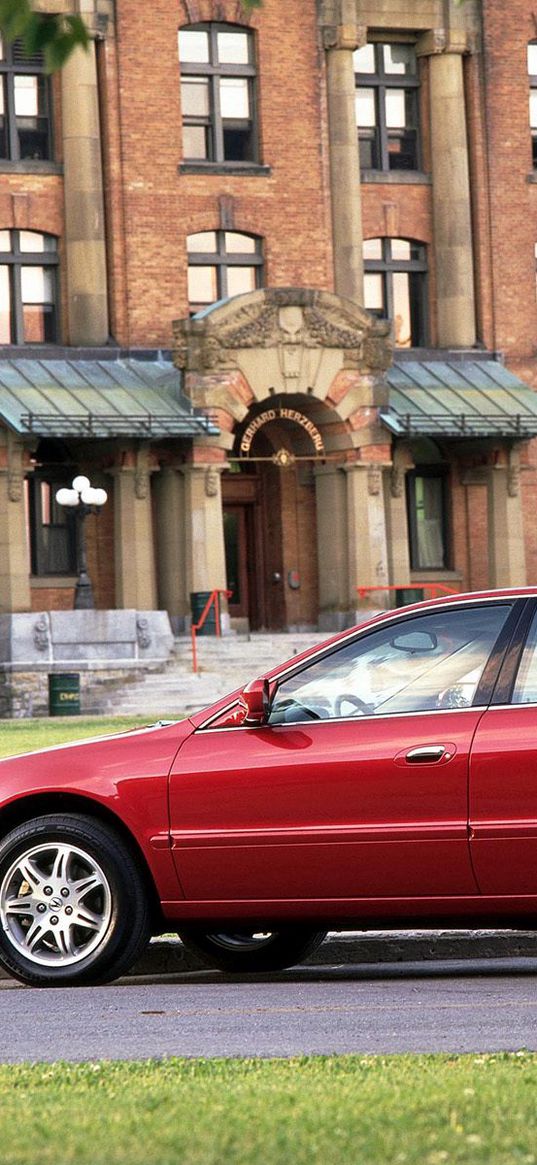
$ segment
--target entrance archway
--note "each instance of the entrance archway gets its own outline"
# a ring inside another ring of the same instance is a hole
[[[390,463],[390,438],[379,422],[378,411],[387,399],[383,374],[391,359],[387,326],[354,304],[326,292],[295,288],[260,291],[225,302],[195,318],[175,323],[175,363],[185,371],[185,388],[194,405],[209,412],[221,432],[194,443],[193,462],[221,470],[219,484],[227,575],[233,593],[230,611],[254,627],[339,627],[355,619],[357,585],[387,581],[387,555],[381,470]]]

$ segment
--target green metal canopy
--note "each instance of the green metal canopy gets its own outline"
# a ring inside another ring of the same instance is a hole
[[[219,432],[209,417],[192,411],[186,398],[182,396],[179,373],[168,360],[122,359],[16,359],[0,361],[0,417],[6,425],[20,435],[34,434],[41,437],[76,437],[92,439],[121,436],[145,438],[186,437]]]
[[[525,440],[537,435],[537,393],[508,371],[496,360],[490,357],[477,360],[423,361],[400,359],[387,371],[387,379],[390,390],[388,407],[381,410],[381,420],[394,435],[409,437],[423,436],[459,439],[500,437],[515,440]]]

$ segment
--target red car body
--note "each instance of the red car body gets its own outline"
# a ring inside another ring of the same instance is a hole
[[[153,899],[153,930],[187,926],[230,928],[300,924],[312,927],[450,922],[460,925],[528,921],[537,911],[537,701],[512,702],[511,691],[530,630],[537,617],[537,588],[456,596],[387,613],[283,664],[267,676],[272,700],[286,677],[307,675],[307,667],[359,641],[380,628],[388,628],[397,647],[416,615],[462,610],[480,612],[485,604],[500,604],[506,621],[485,666],[489,696],[462,707],[442,706],[392,714],[359,714],[273,724],[248,716],[248,696],[238,692],[186,720],[13,757],[0,761],[0,837],[21,824],[52,814],[78,814],[112,827],[142,870]]]

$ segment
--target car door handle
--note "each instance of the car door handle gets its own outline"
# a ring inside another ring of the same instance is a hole
[[[443,758],[450,759],[450,755],[446,750],[445,745],[428,745],[413,748],[406,752],[405,759],[410,764],[432,763],[440,761]]]

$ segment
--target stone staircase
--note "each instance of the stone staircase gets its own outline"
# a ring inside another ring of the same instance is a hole
[[[198,674],[192,672],[192,655],[190,637],[181,637],[176,640],[174,653],[169,663],[161,670],[148,670],[115,690],[100,694],[100,714],[146,715],[158,718],[177,718],[203,708],[245,683],[308,648],[324,641],[327,637],[326,633],[311,632],[283,633],[253,633],[249,635],[231,634],[221,638],[198,636]]]

